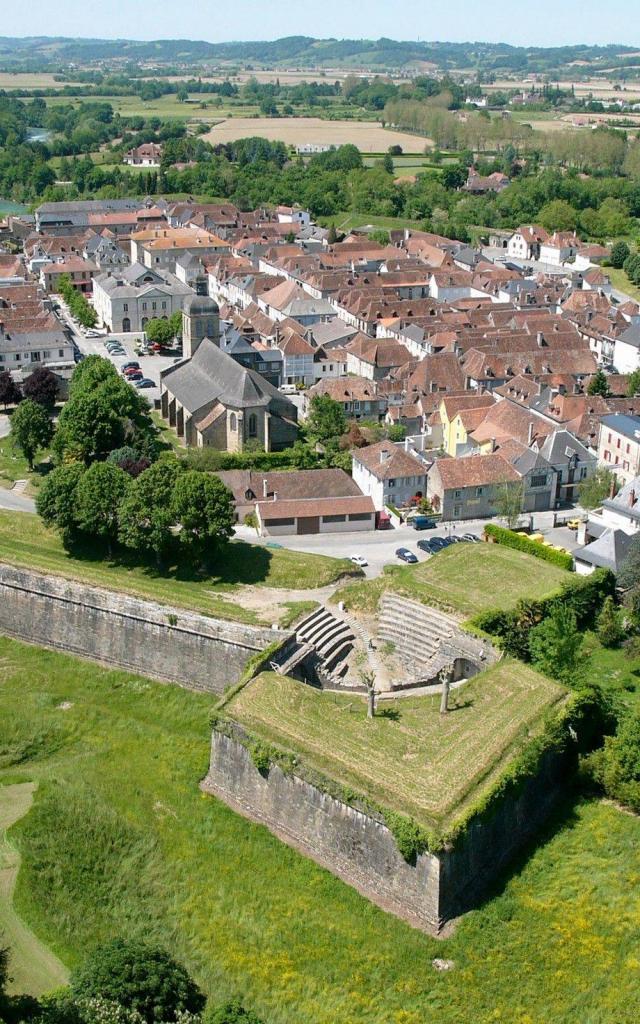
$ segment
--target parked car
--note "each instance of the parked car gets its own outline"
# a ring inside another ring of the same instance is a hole
[[[574,518],[567,521],[566,526],[571,530],[578,530],[583,520],[579,518]]]
[[[368,564],[367,560],[363,556],[355,554],[350,557],[350,561],[354,564],[360,567],[366,567]]]
[[[104,332],[99,330],[93,329],[88,329],[84,335],[88,338],[99,338],[103,336]]]
[[[132,360],[123,364],[121,368],[123,372],[129,369],[140,369],[140,363],[134,360]]]
[[[140,371],[127,376],[127,380],[132,383],[135,383],[144,379],[144,374]]]
[[[433,540],[419,540],[417,543],[417,548],[427,554],[431,555],[435,553],[438,549],[433,547]]]
[[[397,549],[395,553],[398,558],[406,563],[412,564],[418,562],[417,556],[407,548],[402,547]]]
[[[122,371],[125,376],[132,374],[139,373],[143,372],[140,366],[131,366],[123,369]]]
[[[446,539],[441,537],[436,537],[431,539],[430,543],[432,547],[434,553],[435,553],[443,549],[447,546]]]
[[[297,389],[295,385],[291,384],[282,384],[279,390],[282,394],[287,395],[292,395],[297,393]]]
[[[436,522],[434,517],[427,515],[415,515],[411,521],[411,524],[414,530],[426,530],[435,528]]]
[[[481,539],[478,535],[471,533],[466,533],[460,538],[464,541],[474,543],[480,543]]]
[[[154,381],[148,378],[144,378],[136,381],[135,386],[138,388],[152,388],[157,386]]]

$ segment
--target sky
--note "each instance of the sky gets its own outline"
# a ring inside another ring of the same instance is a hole
[[[307,35],[322,38],[377,38],[503,42],[515,44],[552,46],[573,43],[640,45],[640,0],[531,0],[518,3],[508,0],[313,0],[234,0],[230,4],[215,0],[197,0],[193,3],[179,3],[174,0],[56,0],[55,4],[48,0],[0,0],[0,36],[36,35],[142,39],[179,38],[211,41],[275,39],[287,35]]]

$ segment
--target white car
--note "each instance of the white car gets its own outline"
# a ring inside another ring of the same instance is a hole
[[[93,329],[88,329],[85,333],[86,338],[98,338],[103,337],[103,332]]]
[[[355,555],[350,556],[350,561],[354,564],[360,567],[364,567],[368,566],[368,562],[363,556],[355,554]]]

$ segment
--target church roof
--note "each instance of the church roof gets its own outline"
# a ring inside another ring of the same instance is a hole
[[[296,421],[297,411],[294,405],[257,372],[242,366],[230,356],[221,350],[209,339],[205,338],[200,344],[192,358],[167,369],[161,373],[161,384],[191,415],[216,401],[227,407],[236,409],[266,407],[279,415],[284,415]]]

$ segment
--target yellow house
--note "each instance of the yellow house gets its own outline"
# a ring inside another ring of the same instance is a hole
[[[468,394],[443,397],[440,404],[439,411],[442,424],[443,441],[442,445],[447,454],[453,457],[463,453],[473,443],[469,441],[468,435],[476,429],[485,417],[488,408],[495,404],[495,399],[489,394]]]

